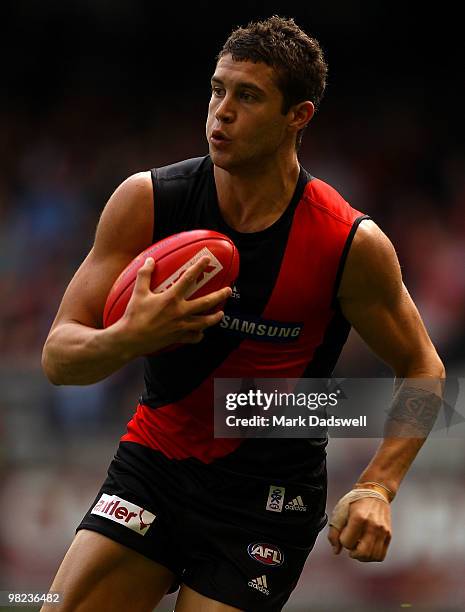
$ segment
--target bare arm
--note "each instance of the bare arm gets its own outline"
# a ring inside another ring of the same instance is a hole
[[[402,281],[400,268],[395,251],[390,241],[372,221],[362,221],[356,233],[347,260],[338,295],[342,312],[373,351],[391,367],[397,377],[421,379],[426,380],[424,402],[435,402],[441,391],[441,380],[445,375],[444,367],[430,340],[417,310]],[[386,491],[379,486],[378,491],[379,498],[365,497],[354,499],[354,492],[347,493],[352,499],[345,507],[345,523],[330,526],[328,537],[335,553],[339,554],[343,547],[349,550],[349,556],[360,561],[382,561],[385,557],[391,538],[391,516]],[[408,437],[386,435],[369,464],[359,477],[358,482],[373,482],[382,484],[395,494],[401,482],[427,436],[419,435]],[[405,412],[403,406],[396,406],[400,413]],[[367,484],[364,488],[377,488]],[[338,503],[344,503],[345,495]]]
[[[392,368],[397,377],[431,379],[431,389],[437,396],[441,394],[440,380],[445,376],[444,367],[428,335],[418,312],[402,280],[400,268],[394,248],[383,232],[371,221],[363,221],[358,228],[348,256],[339,291],[339,300],[343,314],[374,352]],[[359,481],[376,481],[384,484],[395,493],[412,462],[424,442],[425,437],[386,437],[369,465],[360,476]],[[428,394],[425,390],[424,402],[428,402]]]
[[[187,302],[184,298],[191,282],[206,264],[205,258],[195,264],[168,290],[161,294],[153,294],[150,290],[150,279],[154,263],[150,260],[140,269],[134,291],[125,313],[119,321],[107,329],[102,329],[102,314],[107,295],[117,276],[132,259],[151,244],[153,232],[153,193],[150,174],[146,172],[133,175],[120,185],[106,205],[97,228],[94,245],[67,288],[43,350],[42,363],[45,373],[53,384],[91,384],[106,377],[134,358],[177,342],[199,342],[204,329],[219,322],[223,313],[219,312],[212,315],[198,314],[209,310],[228,297],[231,291],[226,288],[199,299]]]

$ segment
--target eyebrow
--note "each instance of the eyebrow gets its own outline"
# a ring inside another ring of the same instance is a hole
[[[237,83],[236,84],[237,87],[250,89],[254,91],[258,94],[265,96],[266,92],[254,83],[246,81],[241,81]],[[220,85],[224,85],[223,81],[217,77],[212,76],[211,81],[212,85],[213,84],[215,83]]]

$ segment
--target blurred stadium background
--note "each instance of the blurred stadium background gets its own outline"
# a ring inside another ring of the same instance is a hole
[[[203,133],[214,56],[233,26],[275,13],[290,16],[321,41],[329,61],[330,75],[326,98],[304,137],[300,160],[311,173],[335,185],[353,205],[371,215],[390,236],[397,249],[406,282],[450,375],[465,376],[465,162],[463,108],[463,47],[455,5],[446,2],[428,12],[424,5],[402,2],[252,2],[231,4],[200,2],[184,7],[124,0],[19,1],[2,3],[0,126],[0,504],[0,590],[46,590],[82,516],[100,483],[141,390],[140,364],[134,363],[96,386],[53,388],[40,371],[40,351],[65,287],[91,245],[98,214],[114,188],[131,173],[208,152]],[[411,469],[393,505],[394,537],[383,564],[360,564],[343,555],[334,558],[323,531],[297,588],[286,609],[290,612],[332,610],[396,610],[402,608],[443,612],[465,610],[465,444],[461,439],[429,439]],[[328,446],[329,510],[359,474],[379,441],[333,439]],[[336,371],[342,376],[389,376],[389,372],[353,334]]]

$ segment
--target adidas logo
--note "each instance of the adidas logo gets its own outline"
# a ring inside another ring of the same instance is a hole
[[[247,585],[251,587],[266,595],[270,594],[267,583],[266,575],[262,575],[261,577],[258,577],[249,581]]]
[[[305,512],[307,511],[307,507],[303,502],[301,496],[299,495],[287,504],[286,503],[285,508],[286,510],[297,511]]]
[[[240,299],[240,293],[235,283],[232,288],[232,293],[231,297],[234,299]]]

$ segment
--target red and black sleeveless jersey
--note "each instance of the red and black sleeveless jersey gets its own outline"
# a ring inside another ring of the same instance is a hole
[[[145,392],[122,440],[136,442],[162,452],[166,457],[177,460],[190,458],[238,472],[280,475],[290,474],[320,466],[325,456],[326,439],[215,439],[213,435],[213,378],[275,378],[330,377],[351,327],[340,311],[336,295],[345,260],[359,222],[367,217],[351,207],[333,188],[301,169],[293,198],[282,216],[271,226],[260,232],[240,233],[228,226],[222,217],[218,204],[212,161],[208,156],[188,160],[152,171],[154,194],[154,242],[175,233],[195,229],[211,229],[228,235],[237,246],[240,256],[240,271],[232,296],[227,302],[222,323],[206,331],[203,342],[145,358]]]

